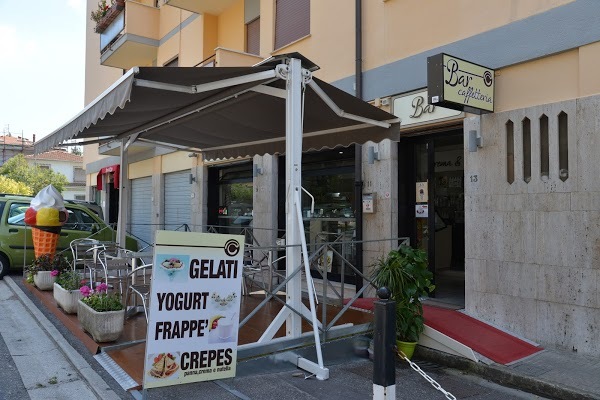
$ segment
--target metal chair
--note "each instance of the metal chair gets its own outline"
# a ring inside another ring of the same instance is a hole
[[[102,247],[101,243],[98,240],[86,238],[76,239],[70,242],[70,247],[73,259],[72,262],[72,266],[73,270],[81,269],[85,274],[89,274],[90,287],[94,287],[94,282],[97,275],[101,268],[98,262],[97,256],[98,252]]]
[[[126,307],[125,319],[126,318],[139,311],[137,304],[129,308],[128,307],[131,294],[138,296],[142,302],[142,306],[146,321],[148,324],[148,311],[150,296],[150,287],[152,268],[152,264],[144,264],[134,268],[134,269],[129,272],[126,278],[127,286],[124,303]]]
[[[131,269],[132,258],[131,251],[121,248],[115,245],[116,246],[107,247],[99,251],[98,258],[103,270],[105,283],[114,289],[118,286],[120,295],[124,295],[124,284]]]

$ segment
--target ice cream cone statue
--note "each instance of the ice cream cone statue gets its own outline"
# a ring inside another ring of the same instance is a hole
[[[32,233],[35,256],[36,258],[44,254],[50,254],[52,257],[55,254],[61,229],[68,217],[68,213],[64,205],[63,198],[56,188],[49,184],[37,194],[30,204],[30,208],[26,210],[25,219],[25,224],[32,226]]]

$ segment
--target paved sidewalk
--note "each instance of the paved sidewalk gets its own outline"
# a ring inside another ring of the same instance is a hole
[[[20,376],[30,399],[59,399],[63,400],[76,399],[116,399],[120,398],[77,352],[68,343],[49,320],[45,317],[15,283],[8,275],[0,283],[0,334],[19,374],[13,374],[13,380]],[[12,399],[23,398],[21,392],[10,392],[4,393],[0,389],[0,398]],[[13,384],[16,391],[18,386]]]
[[[0,359],[4,366],[0,374],[0,400],[25,398],[40,399],[110,399],[142,398],[140,392],[129,393],[115,389],[115,383],[101,370],[94,370],[90,364],[96,361],[90,356],[86,359],[76,350],[77,344],[66,340],[67,333],[61,333],[13,279],[7,276],[0,283],[0,333],[4,341],[0,340]],[[415,361],[429,374],[458,398],[489,399],[521,399],[524,395],[486,382],[494,382],[505,387],[511,387],[532,393],[526,399],[542,398],[573,400],[600,399],[600,359],[569,352],[546,350],[510,366],[478,363],[444,353],[420,347],[415,355]],[[330,370],[331,379],[320,382],[312,378],[307,380],[292,364],[280,361],[277,355],[239,363],[237,378],[152,390],[148,392],[148,399],[200,398],[223,399],[338,399],[343,400],[370,399],[372,395],[372,362],[352,356],[353,350],[351,342],[330,342],[324,346],[324,356]],[[398,361],[397,376],[397,398],[432,399],[443,398],[442,394],[436,391],[403,361]],[[296,352],[307,358],[313,358],[314,349],[303,349]],[[26,394],[18,381],[20,377],[25,387]],[[105,381],[102,374],[111,382]]]

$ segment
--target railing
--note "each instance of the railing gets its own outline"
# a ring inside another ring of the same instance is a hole
[[[216,65],[216,54],[214,54],[199,62],[198,64],[194,65],[194,67],[215,67]]]
[[[125,28],[125,12],[122,10],[108,26],[100,35],[100,52],[101,54],[108,48],[110,44],[114,43],[121,35],[121,34]]]

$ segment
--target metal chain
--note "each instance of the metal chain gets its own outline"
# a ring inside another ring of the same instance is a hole
[[[456,397],[449,392],[443,389],[440,384],[426,374],[419,366],[408,359],[404,353],[396,347],[395,350],[398,356],[402,359],[408,362],[411,368],[417,372],[426,380],[437,390],[442,392],[448,400],[456,400]]]

